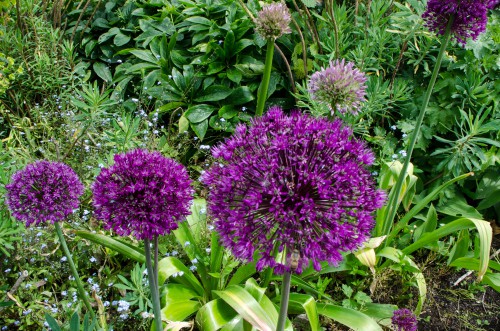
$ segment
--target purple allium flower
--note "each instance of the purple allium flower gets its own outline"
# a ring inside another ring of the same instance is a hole
[[[103,220],[107,229],[112,229],[122,236],[132,234],[139,239],[153,239],[154,236],[166,234],[177,228],[177,222],[182,221],[189,213],[189,208],[193,193],[190,180],[186,168],[173,160],[163,156],[158,152],[149,152],[145,150],[137,149],[127,153],[114,155],[114,163],[111,167],[102,169],[92,187],[96,217]]]
[[[418,324],[416,317],[411,310],[405,308],[394,311],[392,318],[391,317],[393,327],[397,331],[417,331]]]
[[[275,2],[270,4],[264,5],[262,9],[258,14],[258,16],[255,20],[256,28],[256,32],[261,35],[265,39],[270,39],[274,40],[280,37],[281,35],[291,33],[289,25],[291,21],[291,15],[287,7],[284,3],[279,2]]]
[[[256,268],[274,267],[277,274],[290,270],[286,261],[290,256],[299,254],[298,273],[312,261],[315,269],[320,270],[320,260],[335,264],[342,260],[341,252],[353,250],[366,240],[374,223],[372,212],[383,205],[385,194],[377,189],[366,166],[371,165],[375,157],[364,143],[351,137],[352,131],[339,120],[332,121],[322,118],[314,118],[296,111],[286,116],[279,107],[272,107],[264,116],[254,119],[250,128],[240,124],[231,138],[213,148],[212,155],[221,162],[215,163],[203,176],[202,181],[210,187],[208,202],[209,212],[214,219],[216,228],[224,245],[229,248],[236,257],[250,261],[257,251],[260,256]],[[276,248],[283,253],[283,258],[276,262],[273,253]]]
[[[64,163],[43,160],[27,165],[24,169],[17,172],[12,176],[11,183],[7,185],[6,203],[12,212],[13,216],[19,220],[26,222],[26,226],[33,224],[37,225],[41,223],[49,222],[53,223],[64,219],[74,211],[79,205],[79,197],[84,193],[84,187],[74,170]]]
[[[474,40],[486,29],[488,8],[492,8],[496,5],[495,1],[487,0],[450,0],[446,1],[440,0],[428,0],[426,10],[422,16],[430,30],[434,31],[439,34],[443,35],[450,19],[454,18],[451,28],[451,33],[460,44],[465,44],[468,37]]]
[[[309,84],[309,91],[312,95],[313,99],[328,104],[333,113],[336,110],[343,114],[349,111],[356,115],[361,103],[365,101],[366,87],[365,83],[367,79],[364,73],[355,68],[353,63],[349,62],[345,63],[345,59],[330,62],[330,66],[314,73],[311,77]]]
[[[487,0],[486,3],[486,7],[489,9],[494,9],[500,5],[500,0]]]

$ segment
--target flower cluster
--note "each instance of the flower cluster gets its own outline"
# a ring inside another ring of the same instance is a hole
[[[486,28],[487,20],[487,14],[488,10],[497,6],[499,1],[495,0],[451,0],[447,1],[437,0],[428,0],[426,10],[422,16],[430,30],[434,31],[439,34],[443,35],[449,22],[453,19],[451,27],[451,33],[460,44],[465,44],[467,38],[471,38],[475,40]]]
[[[312,260],[315,270],[321,269],[320,260],[335,264],[342,260],[342,252],[354,250],[367,239],[374,223],[372,212],[383,205],[385,194],[377,189],[366,166],[372,165],[374,157],[362,141],[351,138],[352,132],[338,120],[332,121],[322,118],[315,118],[296,112],[286,116],[279,107],[273,107],[263,117],[255,118],[250,127],[241,125],[236,128],[234,135],[223,143],[213,148],[212,154],[219,161],[203,175],[202,181],[210,187],[208,202],[209,212],[215,221],[215,226],[220,235],[222,243],[237,257],[246,260],[252,260],[256,252],[261,255],[256,268],[274,267],[277,274],[290,270],[290,258],[294,256],[298,274]],[[282,258],[275,259],[275,249],[281,252]]]
[[[138,148],[125,154],[114,155],[114,165],[101,171],[92,187],[96,217],[104,221],[107,229],[112,229],[122,236],[132,234],[139,239],[153,239],[154,236],[166,234],[177,228],[177,222],[183,220],[189,213],[189,208],[193,192],[187,171],[182,165],[171,159],[164,157],[158,152],[149,152]]]
[[[257,33],[261,35],[265,39],[269,39],[274,40],[278,38],[284,34],[291,33],[289,25],[291,21],[291,15],[288,9],[284,3],[277,2],[272,4],[264,5],[262,9],[258,14],[258,16],[255,20],[256,28]]]
[[[418,324],[416,317],[411,310],[405,308],[394,311],[393,316],[391,319],[394,330],[399,331],[417,331]]]
[[[344,59],[330,62],[330,66],[314,73],[311,77],[309,84],[309,91],[314,99],[324,103],[328,104],[332,112],[338,111],[343,114],[349,111],[356,115],[361,103],[365,101],[366,87],[365,83],[367,79],[364,73],[355,68],[353,63],[349,62],[346,63]]]
[[[6,186],[7,191],[6,198],[6,202],[14,217],[25,222],[27,227],[33,224],[37,225],[41,223],[49,222],[53,223],[64,219],[74,211],[79,205],[79,197],[84,193],[84,187],[73,169],[64,163],[56,162],[52,162],[43,160],[27,165],[25,169],[16,172],[12,177],[11,183]]]

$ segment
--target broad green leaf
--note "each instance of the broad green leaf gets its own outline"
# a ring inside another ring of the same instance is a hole
[[[318,313],[334,320],[342,324],[347,326],[355,331],[382,331],[382,328],[378,325],[376,321],[365,314],[355,310],[331,304],[317,304]]]
[[[241,86],[235,89],[234,89],[232,93],[225,99],[225,103],[228,105],[239,105],[247,103],[255,99],[250,89],[246,86]]]
[[[450,266],[464,268],[466,269],[478,271],[479,269],[480,263],[479,259],[467,257],[463,257],[457,259],[451,263],[450,262]],[[490,260],[488,266],[490,268],[497,271],[500,271],[500,263],[497,262],[493,260]]]
[[[113,40],[114,45],[120,47],[126,44],[130,41],[131,37],[122,33],[123,32],[120,32],[116,34]]]
[[[93,68],[96,74],[102,79],[106,82],[109,83],[112,81],[112,75],[110,70],[108,66],[105,64],[101,62],[96,62],[93,64]]]
[[[175,281],[190,287],[201,297],[205,296],[204,295],[204,289],[198,280],[194,275],[181,261],[174,257],[166,257],[159,261],[158,266],[158,285],[162,285],[166,280],[168,278],[176,274]],[[180,271],[183,275],[178,275]]]
[[[186,117],[182,116],[179,119],[178,125],[179,129],[179,134],[181,134],[188,131],[190,123],[188,119]]]
[[[201,305],[200,301],[186,300],[178,300],[171,303],[172,304],[167,303],[166,307],[162,308],[162,313],[168,320],[173,321],[182,321],[191,315],[195,313],[200,309]]]
[[[203,139],[208,129],[208,119],[205,120],[199,123],[190,123],[190,126],[200,140],[204,140]]]
[[[229,282],[228,285],[236,285],[241,283],[245,281],[251,277],[256,273],[256,262],[248,262],[250,263],[246,263],[239,266],[238,267]]]
[[[159,61],[150,51],[136,49],[134,50],[130,50],[130,53],[134,55],[140,59],[144,61],[148,62],[152,64],[157,65]]]
[[[232,307],[240,315],[253,326],[263,331],[271,331],[275,329],[275,325],[268,314],[249,292],[239,286],[233,285],[227,287],[224,291],[214,291],[218,296]]]
[[[181,284],[172,282],[167,284],[164,288],[162,292],[162,306],[174,303],[178,301],[189,300],[200,295],[190,286],[188,286]]]
[[[478,280],[480,281],[487,270],[489,259],[489,253],[493,234],[491,226],[487,221],[470,218],[460,218],[445,225],[431,233],[428,233],[422,236],[419,240],[402,250],[403,253],[410,254],[416,250],[438,240],[443,237],[461,230],[475,227],[478,231],[480,242],[480,255],[479,257],[481,262],[478,274]]]
[[[88,232],[88,231],[79,230],[74,232],[76,235],[113,250],[119,253],[124,255],[133,260],[140,263],[145,263],[145,256],[142,250],[138,247],[134,248],[119,241],[111,237],[95,233]]]
[[[414,233],[414,239],[415,241],[419,239],[424,233],[431,232],[435,230],[437,226],[437,213],[432,203],[427,213],[424,223],[417,228]]]
[[[482,282],[490,286],[498,292],[500,292],[500,273],[486,273],[484,277]]]
[[[315,300],[312,296],[304,294],[290,293],[290,299],[289,303],[290,307],[289,309],[297,305],[301,307],[306,314],[308,318],[312,331],[320,331],[320,326],[318,313]]]
[[[195,320],[200,330],[209,331],[214,331],[218,330],[227,324],[237,316],[236,311],[229,306],[224,300],[220,299],[216,299],[209,302],[199,309]]]
[[[402,260],[406,261],[414,268],[419,271],[414,273],[415,278],[419,292],[419,296],[417,306],[414,313],[418,316],[420,313],[426,300],[427,290],[425,278],[416,263],[408,256],[400,250],[392,247],[385,247],[376,254],[383,257],[384,257],[398,263]]]
[[[233,90],[225,86],[221,85],[213,85],[205,89],[202,95],[193,100],[196,102],[204,102],[211,101],[211,102],[223,100],[233,92]]]
[[[184,114],[185,117],[192,123],[198,123],[202,122],[210,116],[216,109],[214,106],[212,106],[205,104],[200,104],[188,108],[188,109]]]
[[[224,40],[224,49],[225,59],[227,60],[231,58],[235,53],[235,36],[233,31],[231,30],[229,30],[226,35],[226,37]]]

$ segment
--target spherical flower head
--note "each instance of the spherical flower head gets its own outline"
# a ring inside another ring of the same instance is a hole
[[[372,164],[374,156],[364,143],[351,137],[352,133],[340,120],[330,121],[323,118],[314,118],[296,111],[286,116],[279,107],[273,107],[263,117],[255,118],[249,127],[242,125],[237,127],[234,134],[223,143],[213,148],[213,157],[218,160],[203,176],[202,182],[210,187],[208,207],[222,242],[237,257],[244,260],[252,260],[256,252],[258,256],[257,269],[261,271],[265,267],[274,267],[277,274],[294,270],[290,267],[295,260],[298,274],[312,261],[315,269],[320,270],[320,260],[335,264],[342,260],[342,252],[354,250],[367,239],[374,223],[372,212],[383,205],[385,194],[375,188],[375,183],[366,167]],[[281,257],[275,258],[274,251],[281,252]]]
[[[493,8],[496,2],[489,0],[450,0],[446,1],[440,0],[428,0],[426,10],[422,15],[429,29],[439,34],[443,35],[450,20],[453,19],[451,30],[452,35],[460,44],[465,44],[468,37],[474,40],[486,29],[488,8]]]
[[[52,223],[63,220],[69,215],[79,206],[79,197],[84,193],[84,187],[74,170],[64,163],[43,160],[27,165],[24,169],[17,172],[12,176],[11,183],[7,184],[6,203],[15,218],[22,221],[26,222],[26,226],[48,222]]]
[[[94,198],[93,204],[96,217],[104,221],[106,229],[112,229],[120,235],[125,236],[132,234],[138,239],[152,239],[156,236],[166,234],[178,227],[177,222],[183,221],[188,214],[193,192],[186,168],[173,160],[163,156],[158,152],[150,152],[141,149],[137,149],[124,154],[117,154],[114,158],[114,164],[108,168],[103,168],[101,172],[97,177],[92,187]]]
[[[265,39],[270,39],[274,40],[278,38],[284,34],[291,33],[289,25],[291,21],[291,15],[287,7],[284,3],[279,2],[275,2],[270,4],[264,5],[262,9],[258,14],[258,16],[255,20],[256,28],[257,33],[261,35]]]
[[[394,311],[393,316],[391,319],[394,330],[399,331],[417,331],[418,325],[416,317],[411,310],[405,308]]]
[[[312,98],[320,102],[328,104],[332,112],[338,111],[344,115],[348,111],[356,115],[361,104],[365,101],[366,87],[366,75],[362,72],[355,68],[353,63],[347,62],[343,59],[341,61],[337,60],[330,62],[330,66],[314,73],[311,77],[309,84],[309,91],[312,95]]]

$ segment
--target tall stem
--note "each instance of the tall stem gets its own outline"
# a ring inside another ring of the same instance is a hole
[[[161,316],[161,310],[160,303],[158,286],[157,281],[157,275],[155,275],[155,271],[156,267],[154,268],[152,264],[151,253],[150,241],[147,237],[144,241],[145,241],[145,245],[146,263],[148,274],[149,283],[151,294],[153,306],[155,325],[157,331],[161,331],[163,328]],[[156,243],[156,237],[155,240]]]
[[[77,290],[80,298],[84,303],[86,307],[92,318],[96,317],[95,315],[86,293],[84,289],[76,268],[71,255],[68,248],[61,229],[59,222],[55,222],[54,224],[56,231],[58,237],[62,248],[64,253],[67,258],[70,268],[70,269],[77,284]]]
[[[266,55],[265,66],[261,84],[258,91],[257,100],[256,116],[262,116],[264,109],[265,103],[267,99],[267,95],[270,79],[272,67],[272,63],[274,52],[274,39],[268,39],[267,44],[266,51]]]
[[[287,312],[290,294],[291,272],[287,271],[286,271],[283,276],[282,291],[280,309],[278,322],[276,331],[283,331],[284,329],[287,316]]]
[[[387,235],[390,231],[392,225],[399,205],[399,197],[401,193],[403,181],[406,179],[406,173],[408,169],[413,150],[420,131],[424,116],[441,66],[441,63],[451,35],[451,28],[454,18],[451,17],[446,29],[441,47],[439,51],[427,90],[425,94],[422,106],[416,122],[414,130],[410,138],[409,145],[407,148],[405,160],[401,171],[393,191],[390,197],[388,205],[387,215],[383,225],[383,230],[381,235]]]

